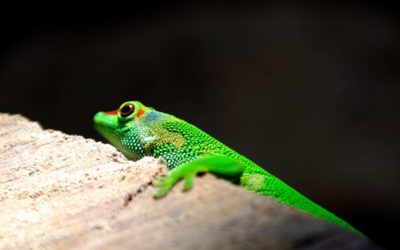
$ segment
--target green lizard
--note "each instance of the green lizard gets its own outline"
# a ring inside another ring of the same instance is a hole
[[[154,193],[154,197],[161,197],[167,194],[174,184],[183,178],[183,190],[188,190],[192,187],[194,179],[198,173],[209,172],[239,184],[252,192],[273,197],[283,204],[288,205],[322,220],[338,225],[347,230],[359,235],[363,235],[348,223],[310,200],[282,181],[254,163],[196,127],[172,115],[160,112],[145,106],[137,101],[129,101],[122,104],[117,110],[109,112],[98,112],[94,117],[94,123],[97,131],[130,159],[137,160],[145,156],[162,157],[170,171],[166,177],[154,181],[154,185],[158,187]]]

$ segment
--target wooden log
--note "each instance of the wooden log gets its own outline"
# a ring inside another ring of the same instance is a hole
[[[181,192],[179,183],[166,198],[156,199],[152,197],[153,189],[152,180],[168,172],[161,160],[148,157],[136,162],[128,160],[111,146],[75,135],[67,135],[61,132],[52,130],[43,130],[38,123],[32,122],[19,115],[0,114],[0,249],[205,249],[376,249],[370,241],[347,232],[334,225],[325,223],[276,202],[271,198],[251,193],[224,180],[218,179],[210,174],[197,178],[193,189],[187,192]]]

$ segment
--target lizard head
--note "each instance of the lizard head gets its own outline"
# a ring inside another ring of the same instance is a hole
[[[144,151],[142,145],[140,126],[138,126],[139,122],[146,114],[146,113],[154,109],[144,106],[144,105],[137,101],[126,101],[117,110],[106,112],[99,112],[94,115],[94,125],[96,130],[106,139],[129,158],[134,159],[138,159],[144,156]]]

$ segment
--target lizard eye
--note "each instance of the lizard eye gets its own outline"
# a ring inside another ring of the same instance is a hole
[[[120,114],[122,117],[126,117],[133,113],[134,111],[134,106],[131,104],[127,104],[123,106],[120,110]]]

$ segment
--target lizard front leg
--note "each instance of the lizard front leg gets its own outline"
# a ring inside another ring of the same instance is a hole
[[[198,173],[202,173],[209,172],[214,174],[219,177],[229,180],[235,183],[239,181],[244,169],[244,165],[238,161],[229,157],[221,155],[209,155],[211,156],[202,157],[192,161],[182,164],[174,169],[171,170],[167,176],[153,181],[153,183],[157,188],[154,193],[154,197],[159,198],[165,196],[178,181],[182,179],[184,181],[182,190],[186,191],[192,188],[194,179]]]

